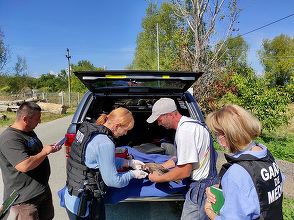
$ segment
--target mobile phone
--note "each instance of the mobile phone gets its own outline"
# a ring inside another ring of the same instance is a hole
[[[66,139],[66,137],[64,137],[56,143],[55,142],[54,146],[61,146],[65,143]]]

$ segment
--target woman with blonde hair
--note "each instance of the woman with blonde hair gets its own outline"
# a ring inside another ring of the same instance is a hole
[[[282,200],[283,196],[282,189],[282,184],[283,180],[282,175],[272,155],[265,146],[253,140],[261,134],[262,126],[258,119],[253,116],[250,112],[237,105],[226,105],[218,111],[209,114],[206,121],[208,126],[215,135],[219,144],[233,154],[224,154],[228,163],[224,164],[219,175],[221,180],[220,187],[223,191],[225,201],[219,215],[216,215],[211,205],[217,201],[215,197],[210,191],[208,187],[206,191],[207,197],[205,207],[205,211],[210,219],[232,219],[236,220],[267,219],[278,220],[283,219],[282,212]]]
[[[95,124],[87,122],[83,122],[79,128],[74,142],[71,149],[70,156],[67,161],[67,177],[66,188],[64,196],[65,204],[68,215],[70,220],[85,219],[105,219],[105,209],[103,197],[106,192],[106,186],[121,188],[127,185],[132,178],[141,179],[146,177],[147,173],[141,170],[143,162],[136,160],[128,160],[121,158],[115,158],[115,144],[114,139],[124,135],[134,127],[134,120],[131,112],[125,108],[120,107],[111,111],[108,115],[104,114],[100,115]],[[121,174],[116,171],[124,167],[130,167],[134,169]]]

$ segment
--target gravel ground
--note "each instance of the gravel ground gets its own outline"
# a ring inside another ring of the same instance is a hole
[[[294,199],[294,185],[293,187],[294,179],[294,163],[289,162],[281,160],[277,160],[277,163],[280,169],[285,176],[285,183],[283,187],[284,196],[287,198],[289,198]],[[217,165],[217,169],[220,170],[222,164],[226,162],[225,158],[224,157],[224,153],[222,152],[218,152],[218,158]]]

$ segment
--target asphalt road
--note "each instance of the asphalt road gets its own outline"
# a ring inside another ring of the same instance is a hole
[[[55,218],[53,219],[59,220],[68,219],[65,209],[59,206],[59,199],[57,194],[58,190],[62,188],[65,184],[66,179],[65,164],[65,149],[61,149],[60,151],[49,155],[49,157],[51,168],[51,174],[49,182],[52,191],[55,210]],[[71,121],[72,117],[71,115],[66,117],[62,118],[49,122],[40,124],[36,127],[35,131],[40,139],[44,145],[54,143],[63,137]],[[1,177],[0,186],[0,199],[2,202],[3,188],[3,183]],[[4,129],[6,128],[0,128],[0,134]]]

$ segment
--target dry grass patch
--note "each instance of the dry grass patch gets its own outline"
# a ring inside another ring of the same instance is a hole
[[[67,114],[55,114],[46,112],[42,112],[41,120],[41,124],[42,123],[50,121],[67,116],[68,115],[72,115],[75,111],[76,108],[71,108],[67,109]],[[0,120],[0,127],[5,127],[10,125],[14,122],[16,117],[16,113],[14,112],[3,112],[1,113],[7,116],[7,120]]]

